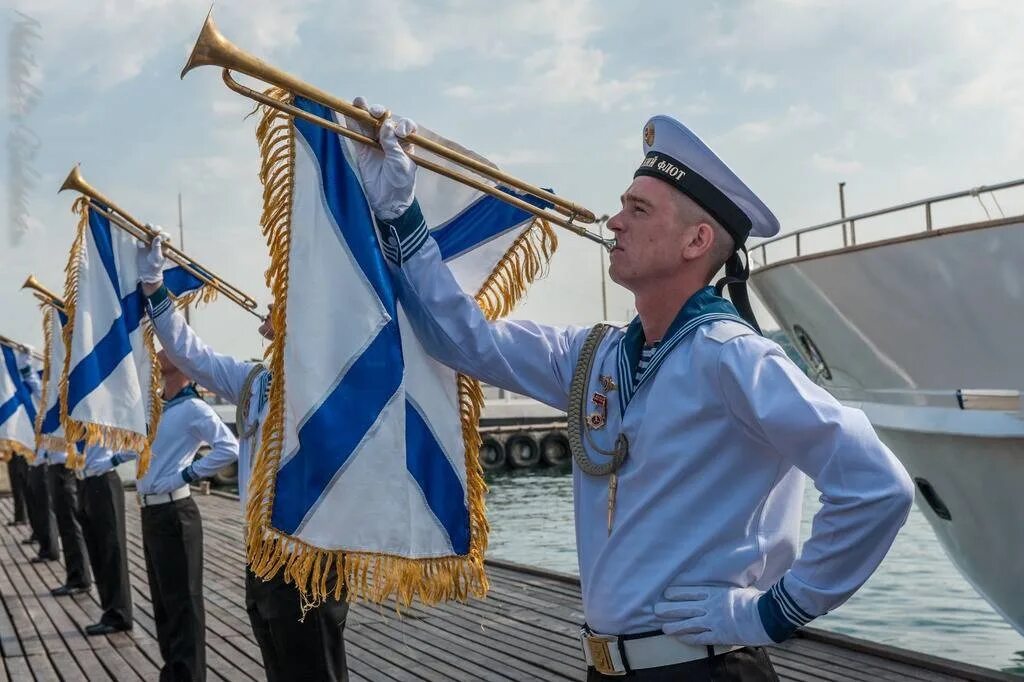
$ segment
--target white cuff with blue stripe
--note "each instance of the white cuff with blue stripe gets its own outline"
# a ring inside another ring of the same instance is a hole
[[[165,285],[161,285],[159,289],[146,298],[146,305],[147,311],[151,319],[155,319],[170,309],[172,302],[168,289]]]
[[[815,618],[799,607],[785,588],[783,579],[778,582],[758,599],[758,611],[764,628],[769,637],[775,642],[780,643],[787,639],[800,627],[811,621]]]
[[[427,240],[429,233],[421,210],[418,201],[414,200],[410,207],[400,216],[392,220],[384,220],[378,219],[378,228],[381,234],[381,242],[382,250],[386,258],[394,264],[400,266],[420,249]]]

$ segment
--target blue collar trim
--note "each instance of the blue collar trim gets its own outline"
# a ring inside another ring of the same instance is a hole
[[[731,302],[715,293],[714,287],[708,286],[696,292],[687,300],[666,332],[639,381],[634,384],[634,380],[644,344],[646,340],[639,317],[633,319],[619,343],[618,356],[618,372],[620,379],[619,395],[620,407],[623,412],[641,385],[655,375],[658,368],[672,349],[701,325],[721,320],[732,320],[754,330],[739,314]]]
[[[189,384],[183,388],[173,397],[164,401],[164,408],[165,410],[170,407],[186,400],[191,399],[201,399],[195,386],[195,384]]]

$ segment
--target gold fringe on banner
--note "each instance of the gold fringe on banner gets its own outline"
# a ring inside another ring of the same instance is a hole
[[[52,330],[53,317],[59,313],[48,303],[41,303],[40,308],[43,313],[44,359],[43,373],[41,380],[42,385],[39,406],[34,426],[36,449],[44,448],[52,451],[57,450],[66,451],[67,445],[64,438],[42,433],[42,428],[45,416],[51,377],[53,371],[51,360],[52,345],[54,341]]]
[[[20,455],[30,462],[34,461],[34,454],[29,447],[18,441],[4,439],[0,439],[0,461],[5,462],[10,460],[12,456]]]
[[[270,399],[260,449],[253,464],[247,511],[247,559],[253,573],[266,580],[283,571],[286,582],[294,582],[303,597],[303,609],[313,607],[329,597],[339,599],[345,590],[348,599],[363,599],[377,603],[392,599],[401,607],[417,599],[426,604],[485,596],[489,587],[483,562],[489,530],[484,503],[486,488],[479,459],[479,418],[484,399],[479,382],[462,375],[457,376],[464,443],[471,528],[470,548],[467,556],[415,559],[389,555],[318,548],[271,527],[276,478],[284,442],[284,403],[287,387],[284,372],[284,350],[287,336],[286,319],[296,134],[290,117],[276,110],[260,106],[261,116],[256,135],[260,149],[264,207],[260,222],[270,250],[271,263],[265,276],[275,302],[272,317],[275,336],[267,351],[271,381]],[[512,245],[475,297],[489,320],[508,313],[545,266],[558,241],[548,223],[537,219]],[[279,101],[292,103],[289,92],[273,87],[265,93]],[[330,570],[336,569],[337,579],[329,585]]]
[[[72,204],[72,213],[79,215],[79,222],[76,229],[76,235],[71,248],[68,262],[65,268],[65,289],[64,294],[65,310],[68,320],[62,331],[65,352],[64,365],[62,369],[59,383],[60,401],[60,420],[65,433],[67,452],[66,468],[76,471],[84,469],[84,451],[80,453],[71,434],[68,430],[67,398],[68,394],[68,378],[70,370],[70,347],[74,325],[79,272],[85,249],[85,231],[88,221],[88,199],[81,197]]]

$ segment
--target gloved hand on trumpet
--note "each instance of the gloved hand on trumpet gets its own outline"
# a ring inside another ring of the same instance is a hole
[[[379,127],[379,134],[373,128],[346,116],[348,126],[372,138],[377,137],[383,150],[360,143],[355,145],[357,160],[366,196],[375,215],[384,220],[395,219],[404,213],[415,200],[416,165],[409,156],[414,150],[413,146],[401,139],[417,131],[416,124],[411,119],[388,116]],[[375,118],[379,119],[387,115],[385,107],[378,105],[369,105],[361,95],[352,101],[355,106],[368,112]]]

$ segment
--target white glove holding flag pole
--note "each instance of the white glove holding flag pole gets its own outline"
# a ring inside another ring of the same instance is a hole
[[[150,228],[158,233],[148,245],[141,241],[137,241],[138,250],[137,255],[137,265],[140,281],[146,284],[159,285],[163,280],[163,272],[166,266],[166,259],[163,253],[162,244],[170,241],[170,236],[159,225],[146,224]]]
[[[667,621],[662,627],[664,633],[675,637],[683,643],[693,645],[731,645],[754,646],[770,645],[775,643],[765,631],[758,609],[758,599],[764,594],[756,588],[734,588],[703,586],[669,586],[663,595],[664,600],[655,604],[655,616]]]
[[[17,368],[23,375],[31,370],[33,366],[32,350],[30,347],[25,350],[15,348],[14,352]]]
[[[415,200],[416,165],[408,155],[412,150],[412,144],[403,143],[401,139],[417,131],[416,123],[409,119],[399,117],[386,119],[380,127],[379,136],[375,135],[373,128],[347,117],[348,126],[370,137],[378,137],[383,150],[360,143],[355,143],[358,165],[367,199],[375,215],[380,219],[391,220],[401,216]],[[352,103],[379,119],[387,110],[379,105],[368,106],[364,98],[356,97]]]

